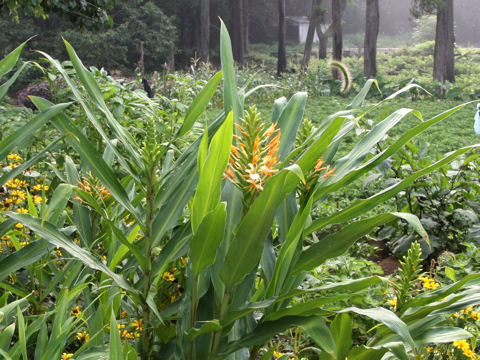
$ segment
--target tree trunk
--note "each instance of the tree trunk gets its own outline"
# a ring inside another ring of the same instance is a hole
[[[366,78],[374,78],[377,72],[376,63],[377,41],[378,34],[379,30],[379,0],[367,0],[366,5],[366,24],[365,28],[364,49],[364,74]]]
[[[343,43],[342,28],[341,24],[342,12],[341,0],[332,0],[332,19],[333,41],[333,45],[332,54],[333,60],[342,61]],[[335,79],[341,79],[341,73],[336,69],[333,70],[333,75]]]
[[[328,39],[331,29],[331,24],[326,28],[321,29],[326,23],[326,15],[327,11],[325,9],[321,9],[319,21],[317,25],[317,32],[319,39],[319,59],[326,59],[327,57],[327,51]],[[321,4],[322,0],[319,0],[319,6],[321,6]]]
[[[438,81],[443,82],[447,81],[451,82],[455,82],[454,63],[454,44],[455,40],[454,33],[454,9],[453,0],[445,0],[444,4],[438,12],[437,17],[435,42],[434,57],[434,63],[433,78]]]
[[[244,49],[243,49],[245,54],[248,54],[249,38],[249,17],[250,7],[249,0],[243,0],[244,2],[244,6],[243,15],[244,13],[243,20],[243,39]]]
[[[200,0],[200,56],[202,62],[209,62],[209,52],[210,30],[210,0]]]
[[[343,45],[343,41],[341,21],[342,16],[341,5],[341,0],[332,0],[332,19],[333,41],[333,47],[332,51],[334,60],[341,60],[342,58]]]
[[[278,0],[279,18],[278,41],[278,53],[277,72],[277,76],[286,71],[287,62],[286,59],[286,31],[285,8],[285,0]]]
[[[243,0],[230,0],[231,27],[232,48],[235,61],[242,67],[244,63],[244,43],[243,10]]]
[[[308,66],[311,55],[312,47],[314,39],[315,32],[318,27],[319,23],[319,13],[321,4],[321,0],[315,0],[312,2],[312,6],[310,14],[309,23],[305,45],[304,51],[304,55],[302,61],[302,70],[305,71],[308,69]]]

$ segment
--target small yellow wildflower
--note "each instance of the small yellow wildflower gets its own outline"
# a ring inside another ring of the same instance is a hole
[[[462,310],[461,311],[462,314],[466,314],[470,313],[473,309],[473,306],[470,306]]]
[[[429,353],[435,352],[433,351],[435,350],[434,347],[428,346],[424,348],[426,349],[425,350]]]
[[[7,155],[7,158],[10,160],[15,161],[19,161],[23,159],[17,154],[12,154],[14,153]]]
[[[77,339],[80,341],[88,342],[89,340],[89,334],[85,331],[77,333]]]
[[[132,324],[131,324],[134,328],[135,326],[135,330],[140,331],[144,330],[143,329],[143,319],[139,319],[141,320],[134,320]]]
[[[24,214],[28,213],[28,210],[24,208],[18,208],[17,211],[19,213]]]
[[[6,241],[10,239],[10,236],[8,235],[2,235],[1,238],[1,240]]]
[[[175,280],[175,276],[169,272],[167,271],[163,273],[162,278],[167,281],[172,282]]]
[[[120,317],[123,319],[127,317],[128,315],[126,311],[122,311],[120,314]]]
[[[397,305],[397,299],[395,298],[393,299],[389,299],[387,300],[388,302],[391,306],[396,307]]]
[[[181,257],[180,259],[182,264],[185,266],[188,262],[188,258],[186,257]]]
[[[82,313],[78,305],[73,309],[71,310],[70,314],[73,315],[77,317],[81,315]]]
[[[62,257],[63,256],[61,251],[59,247],[57,246],[55,250],[54,249],[54,253],[59,257]]]
[[[473,319],[476,321],[480,321],[480,313],[473,311],[472,311],[470,315],[472,318]]]
[[[24,225],[20,223],[17,223],[15,226],[16,228],[20,230],[21,229],[25,226]]]
[[[423,282],[423,287],[430,290],[434,290],[440,286],[441,285],[432,278],[419,276],[421,277],[418,278]]]
[[[41,196],[34,195],[32,198],[33,202],[36,204],[41,204],[43,199],[42,198]]]
[[[273,354],[276,359],[281,357],[285,354],[284,353],[276,351],[275,350]]]
[[[71,353],[62,353],[61,360],[67,360],[72,358],[73,356],[73,354]]]
[[[39,185],[36,185],[31,188],[33,192],[34,191],[47,191],[49,190],[49,186],[47,185],[37,184]]]

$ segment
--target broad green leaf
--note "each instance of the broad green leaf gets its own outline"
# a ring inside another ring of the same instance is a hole
[[[2,159],[8,155],[14,148],[16,146],[20,144],[30,137],[40,128],[44,125],[53,117],[57,115],[67,108],[72,103],[61,103],[63,104],[54,105],[48,108],[47,108],[27,123],[5,138],[0,143],[0,159]]]
[[[27,297],[25,297],[18,300],[13,301],[0,308],[0,327],[5,327],[11,324],[14,320],[14,316],[17,309],[19,306],[23,310],[27,307],[28,301]]]
[[[356,201],[346,209],[326,218],[321,218],[313,222],[312,225],[307,228],[305,232],[309,233],[321,229],[327,225],[335,223],[343,223],[363,214],[377,205],[384,202],[396,194],[414,183],[414,181],[420,177],[440,168],[466,152],[480,147],[480,145],[473,145],[469,146],[466,146],[448,154],[433,164],[423,169],[413,173],[408,176],[400,182],[386,189],[367,199]],[[314,195],[316,199],[318,196]]]
[[[188,332],[188,336],[190,339],[190,341],[192,341],[199,336],[203,334],[206,334],[211,333],[215,331],[221,330],[222,327],[218,319],[214,319],[216,320],[212,320],[204,322],[200,328],[200,329],[195,328],[191,328]]]
[[[353,325],[353,321],[349,314],[345,313],[336,315],[330,326],[330,330],[333,336],[335,343],[337,351],[336,356],[337,359],[343,359],[347,358],[348,353],[351,347],[353,342],[352,337]]]
[[[184,121],[176,137],[180,137],[187,133],[193,126],[195,122],[198,118],[204,111],[210,100],[214,94],[219,84],[223,77],[223,73],[220,71],[213,76],[202,90],[196,97],[189,107],[186,114]]]
[[[289,172],[284,170],[271,178],[266,184],[264,189],[255,201],[239,225],[235,236],[231,243],[222,266],[221,273],[221,278],[228,289],[239,282],[257,266],[260,260],[264,245],[265,239],[269,231],[275,215],[275,211],[280,204],[284,197],[284,188],[286,176]]]
[[[330,330],[327,326],[325,322],[322,318],[319,317],[314,320],[308,323],[304,327],[306,333],[315,343],[319,347],[328,354],[334,359],[340,359],[337,354],[336,342]]]
[[[303,251],[297,263],[293,272],[297,274],[303,271],[311,270],[319,266],[328,259],[341,255],[358,239],[370,233],[375,227],[385,224],[394,220],[395,216],[391,214],[382,214],[364,220],[360,220],[346,226],[341,230],[327,236]],[[311,232],[311,227],[306,231]]]
[[[18,77],[23,71],[28,64],[29,63],[24,63],[14,74],[10,79],[0,86],[0,101],[2,100],[7,93],[12,84],[15,82]]]
[[[355,97],[352,102],[348,105],[347,109],[353,109],[360,108],[364,103],[365,99],[369,92],[373,84],[374,85],[375,84],[377,89],[381,94],[381,91],[377,80],[375,79],[368,79],[365,83],[361,90],[359,92]]]
[[[277,123],[278,122],[283,111],[287,105],[287,101],[286,97],[282,97],[277,99],[274,101],[272,116],[272,121],[273,123]]]
[[[420,220],[416,215],[408,213],[394,212],[392,214],[408,222],[408,223],[422,238],[430,247],[430,241],[428,235],[420,221]]]
[[[364,316],[368,317],[383,324],[391,330],[399,335],[404,343],[410,346],[411,349],[415,349],[415,344],[413,340],[406,324],[391,311],[380,307],[368,309],[362,309],[355,307],[349,307],[338,312],[343,313],[352,312]]]
[[[220,55],[224,80],[224,110],[225,114],[229,114],[232,110],[234,123],[238,122],[239,117],[243,115],[243,107],[240,101],[237,89],[236,78],[234,67],[234,62],[233,58],[231,41],[226,26],[221,19],[220,40]]]
[[[109,346],[110,350],[109,352],[110,356],[110,359],[120,360],[124,360],[123,354],[123,350],[119,332],[114,312],[112,308],[110,319],[110,342]]]
[[[226,203],[220,203],[216,209],[206,215],[203,220],[193,238],[190,245],[190,260],[192,264],[192,269],[195,276],[197,276],[208,266],[214,263],[217,250],[224,236],[226,216]]]
[[[29,39],[23,43],[11,52],[4,58],[0,61],[0,79],[7,73],[11,71],[16,64],[24,47],[26,44],[30,39]]]
[[[8,351],[15,329],[15,323],[12,323],[0,332],[0,349],[4,349]],[[0,321],[2,320],[0,317]]]
[[[50,249],[47,242],[43,240],[38,240],[28,244],[19,250],[11,253],[5,257],[0,260],[0,281],[8,277],[8,275],[14,273],[18,270],[35,262],[39,260],[53,248],[51,245]]]
[[[298,128],[303,120],[303,116],[305,108],[307,95],[305,92],[301,92],[294,95],[283,109],[283,110],[278,121],[278,125],[281,130],[280,145],[278,153],[283,161],[293,147],[295,142]]]
[[[203,133],[198,152],[197,164],[198,172],[200,173],[205,163],[205,160],[207,156],[208,150],[208,127],[205,127],[204,133]]]
[[[365,346],[354,346],[350,351],[347,358],[350,360],[380,360],[387,351],[387,349],[383,348],[378,349],[374,348],[370,348]]]
[[[449,267],[445,267],[445,274],[451,281],[455,282],[456,280],[456,274],[454,269]]]
[[[32,229],[33,231],[53,245],[58,246],[66,250],[73,257],[79,260],[89,267],[101,271],[113,279],[121,288],[137,293],[138,291],[130,286],[122,277],[114,273],[105,265],[100,261],[96,259],[87,251],[77,245],[62,233],[58,231],[56,227],[47,221],[42,224],[41,219],[32,216],[28,214],[22,214],[11,212],[5,212],[6,215]]]
[[[58,226],[64,225],[57,222],[57,221],[64,210],[70,198],[72,191],[73,186],[69,184],[61,184],[57,186],[57,187],[47,206],[45,213],[43,215],[42,221],[47,220]]]
[[[25,335],[26,327],[23,315],[21,310],[20,307],[17,307],[17,314],[18,336],[18,341],[20,345],[22,354],[23,360],[28,360],[27,354],[26,333]]]
[[[436,344],[443,343],[451,343],[451,342],[470,338],[474,335],[464,329],[455,327],[445,326],[439,326],[437,327],[433,327],[429,329],[424,329],[423,333],[419,336],[415,338],[415,342],[420,345],[432,343]]]
[[[220,200],[221,194],[221,184],[224,172],[229,160],[231,148],[233,132],[233,114],[230,113],[220,128],[215,134],[212,139],[206,159],[200,173],[199,179],[196,192],[192,202],[191,211],[191,219],[193,232],[195,234],[200,224],[203,220],[207,213],[216,208]]]

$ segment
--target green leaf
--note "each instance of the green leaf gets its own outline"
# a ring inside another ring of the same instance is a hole
[[[28,244],[19,250],[11,253],[5,257],[0,260],[0,281],[8,277],[8,275],[14,273],[18,270],[35,262],[39,260],[53,248],[53,246],[49,248],[49,246],[47,242],[43,240],[38,240]]]
[[[351,347],[353,342],[352,335],[353,325],[353,321],[349,314],[344,313],[336,315],[330,326],[330,330],[334,338],[337,351],[336,356],[337,359],[345,359]]]
[[[437,327],[433,327],[429,329],[424,329],[421,335],[415,338],[415,342],[420,345],[432,343],[438,344],[441,343],[451,343],[451,342],[470,338],[474,335],[464,329],[455,327],[445,326],[439,326]]]
[[[234,123],[238,123],[239,117],[243,115],[243,106],[241,105],[239,96],[237,91],[237,87],[234,66],[231,41],[226,26],[221,19],[220,40],[220,53],[222,68],[224,79],[224,111],[226,115],[233,111],[233,117]]]
[[[387,351],[387,349],[385,348],[375,349],[377,348],[369,348],[365,346],[356,346],[352,348],[348,354],[348,359],[351,360],[380,360]]]
[[[7,73],[11,71],[16,64],[24,47],[26,44],[30,39],[29,39],[23,43],[11,52],[4,58],[0,61],[0,79]]]
[[[415,344],[413,340],[406,324],[391,311],[380,307],[368,309],[362,309],[355,307],[350,307],[338,312],[340,313],[353,312],[360,315],[366,316],[370,318],[383,324],[391,330],[396,333],[400,336],[404,343],[409,345],[411,349],[415,349]]]
[[[419,219],[416,215],[408,213],[393,212],[392,214],[408,222],[408,223],[422,238],[430,247],[430,241],[427,233],[424,228]]]
[[[190,339],[190,341],[192,341],[199,336],[203,334],[206,334],[214,332],[222,329],[222,327],[218,319],[214,319],[216,320],[212,320],[204,322],[200,328],[201,329],[193,328],[189,329],[187,333],[187,334]]]
[[[318,317],[315,320],[308,323],[304,327],[306,333],[315,343],[319,347],[328,354],[334,359],[340,359],[337,354],[336,342],[330,330],[327,326],[322,318]]]
[[[2,100],[7,93],[12,84],[15,82],[18,77],[23,71],[28,64],[29,63],[24,63],[15,73],[10,79],[0,86],[0,101]]]
[[[20,345],[22,354],[23,360],[28,360],[27,354],[26,333],[25,335],[26,328],[24,319],[21,308],[17,306],[17,313],[18,335],[18,341]]]
[[[445,267],[445,274],[448,278],[454,282],[456,281],[456,275],[455,270],[449,267]]]
[[[286,157],[293,147],[295,142],[298,128],[303,120],[303,116],[306,103],[307,93],[301,92],[294,95],[283,109],[277,124],[281,130],[280,146],[278,152],[282,161]]]
[[[8,351],[15,329],[15,323],[12,323],[0,332],[0,349],[4,349]]]
[[[65,208],[70,198],[72,191],[73,186],[69,184],[59,184],[56,189],[54,193],[49,202],[45,212],[42,217],[42,221],[48,220],[54,224],[58,226],[64,225],[58,223],[58,219]]]
[[[347,109],[353,109],[360,108],[363,104],[373,84],[374,85],[375,84],[379,92],[381,93],[381,91],[377,80],[375,79],[368,79],[362,88],[352,101],[347,107]]]
[[[192,202],[191,211],[191,219],[194,235],[206,214],[216,208],[220,200],[221,192],[221,184],[224,172],[229,160],[231,148],[233,132],[233,114],[230,113],[218,131],[213,136],[205,162],[201,170],[196,192]]]
[[[228,289],[239,282],[257,266],[260,260],[264,246],[264,242],[272,224],[275,215],[275,211],[283,200],[285,194],[283,194],[286,176],[289,172],[285,170],[272,177],[267,183],[263,191],[257,198],[239,225],[235,236],[231,243],[223,263],[220,276],[222,280]]]
[[[198,117],[204,112],[207,105],[211,99],[215,92],[219,84],[223,77],[223,73],[220,71],[213,76],[202,90],[196,97],[189,107],[186,114],[185,119],[176,137],[180,137],[190,131]]]
[[[123,350],[119,332],[114,312],[112,308],[110,319],[110,342],[109,346],[110,350],[109,352],[110,356],[110,359],[120,360],[124,360],[123,354]]]
[[[113,279],[121,288],[137,293],[139,292],[130,286],[122,277],[114,273],[105,265],[100,261],[96,259],[87,251],[78,246],[70,239],[56,229],[56,227],[47,221],[42,224],[41,219],[32,216],[28,214],[22,214],[11,212],[5,212],[6,215],[27,226],[50,243],[66,250],[73,257],[79,260],[89,267],[101,271]]]
[[[206,215],[203,220],[193,238],[190,245],[190,260],[192,263],[192,269],[195,276],[197,276],[208,266],[214,263],[218,247],[223,239],[224,235],[226,218],[226,203],[220,203],[216,209]]]

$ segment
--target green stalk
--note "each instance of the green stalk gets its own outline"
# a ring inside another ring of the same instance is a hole
[[[191,307],[190,316],[190,329],[194,328],[195,324],[197,308],[198,294],[198,276],[195,276],[193,280],[192,289]],[[189,343],[188,359],[190,360],[193,359],[193,353],[194,341],[190,340]]]
[[[224,294],[221,304],[218,318],[221,323],[222,318],[225,314],[229,304],[231,294],[230,290]],[[212,354],[216,354],[218,350],[220,343],[220,339],[222,332],[222,330],[217,330],[219,331],[214,332],[213,336],[211,350],[212,348]]]

